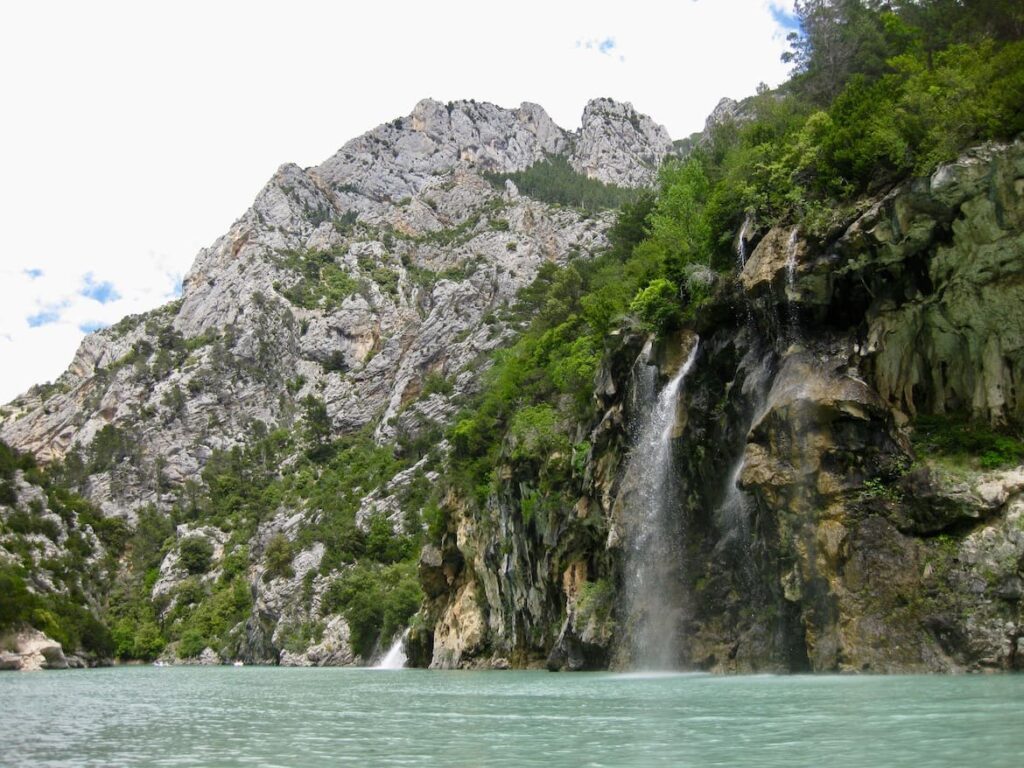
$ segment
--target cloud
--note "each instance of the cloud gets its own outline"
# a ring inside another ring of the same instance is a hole
[[[30,268],[17,264],[0,266],[0,359],[3,363],[0,373],[0,404],[7,402],[34,384],[56,379],[67,367],[84,335],[109,326],[128,314],[138,314],[155,308],[180,295],[181,270],[172,266],[166,257],[150,253],[148,257],[124,261],[114,280],[97,279],[95,271],[78,270],[66,263],[44,269]],[[47,258],[46,254],[36,252],[31,258]]]
[[[786,78],[790,66],[781,63],[790,0],[704,0],[697,2],[594,0],[560,3],[524,0],[485,35],[478,34],[480,4],[467,0],[399,4],[404,24],[394,25],[395,4],[349,4],[296,0],[286,8],[265,2],[181,0],[169,15],[153,4],[111,0],[99,4],[54,0],[46,3],[7,3],[3,28],[19,30],[0,45],[0,69],[20,74],[3,82],[2,106],[19,119],[0,121],[0,207],[7,222],[0,268],[0,403],[64,371],[88,328],[153,309],[180,294],[180,279],[200,249],[213,243],[247,207],[281,162],[317,165],[350,139],[409,110],[427,94],[442,101],[473,98],[509,107],[528,101],[540,104],[560,127],[575,130],[587,100],[601,95],[632,103],[680,138],[698,130],[721,97],[753,94],[760,80],[773,87]],[[296,120],[292,110],[266,109],[253,121],[239,105],[266,104],[272,98],[316,106],[316,119]],[[68,184],[78,184],[74,205],[60,205],[60,226],[54,226],[54,205]],[[367,72],[345,80],[345,98],[324,99],[337,89],[337,72]],[[457,38],[460,45],[436,46],[444,38]],[[180,56],[185,47],[203,55]]]
[[[54,323],[60,320],[60,310],[64,307],[53,307],[43,310],[33,315],[27,316],[26,321],[30,328],[34,328]]]
[[[85,286],[81,289],[80,294],[86,298],[90,298],[102,304],[106,304],[120,299],[121,295],[110,281],[97,282],[90,271],[84,277]]]
[[[576,39],[575,48],[590,51],[594,51],[605,56],[612,57],[619,47],[616,38],[609,36]],[[625,61],[625,56],[621,54],[614,57],[617,61],[621,63]]]
[[[774,22],[786,32],[797,31],[801,28],[800,20],[793,10],[788,9],[786,4],[775,1],[769,3],[769,11]]]

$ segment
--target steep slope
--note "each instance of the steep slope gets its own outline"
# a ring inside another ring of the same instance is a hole
[[[346,559],[307,529],[324,518],[306,497],[276,498],[250,515],[237,500],[225,499],[221,510],[245,521],[212,515],[224,463],[268,447],[267,437],[282,429],[292,442],[275,456],[288,468],[302,452],[341,436],[370,435],[377,444],[399,445],[395,481],[384,472],[372,486],[358,488],[359,526],[367,531],[374,515],[387,515],[397,534],[405,514],[394,493],[429,474],[443,455],[443,447],[427,458],[461,398],[476,388],[488,355],[516,330],[504,311],[542,266],[603,249],[611,213],[592,214],[520,195],[514,184],[497,185],[488,180],[561,156],[588,178],[629,188],[649,184],[671,144],[665,131],[628,106],[601,99],[588,105],[580,132],[564,132],[535,104],[509,110],[483,103],[422,101],[407,115],[351,141],[318,168],[283,165],[229,231],[199,255],[184,280],[182,299],[144,316],[131,317],[84,340],[67,372],[51,385],[35,388],[3,409],[0,439],[47,462],[62,461],[62,474],[106,515],[136,524],[141,510],[154,509],[180,523],[173,540],[165,544],[158,579],[144,585],[166,627],[186,586],[200,605],[238,574],[224,571],[232,556],[244,560],[242,579],[251,582],[257,618],[234,650],[252,659],[276,660],[280,643],[266,640],[300,591],[306,595],[302,621],[319,621],[319,597],[342,571]],[[205,574],[180,566],[180,542],[197,537],[208,541],[215,555]],[[294,545],[293,564],[266,578],[265,549],[281,533]],[[347,630],[327,614],[324,619],[341,637]],[[301,438],[315,427],[321,430],[308,444]],[[343,648],[332,660],[353,660]]]
[[[589,410],[556,423],[562,438],[548,436],[532,453],[517,449],[514,427],[504,440],[493,485],[481,501],[455,483],[446,501],[450,524],[420,558],[426,598],[422,628],[411,636],[412,659],[434,667],[537,665],[574,669],[637,664],[633,640],[644,617],[627,599],[630,531],[645,489],[626,469],[652,392],[645,379],[671,380],[699,339],[695,360],[679,392],[675,428],[658,436],[673,457],[673,480],[662,487],[676,540],[651,552],[672,552],[680,564],[664,569],[674,583],[650,585],[671,594],[674,617],[658,617],[677,653],[669,666],[727,671],[939,671],[1020,669],[1024,655],[1024,538],[1021,528],[1024,444],[999,429],[1021,421],[1024,309],[1021,293],[1024,245],[1024,144],[1019,141],[979,146],[927,177],[911,179],[861,204],[832,236],[809,237],[793,226],[764,227],[747,220],[737,237],[739,275],[713,275],[714,286],[677,331],[656,338],[628,326],[610,337]]]

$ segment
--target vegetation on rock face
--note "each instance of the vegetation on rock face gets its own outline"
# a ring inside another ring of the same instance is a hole
[[[623,206],[610,236],[611,249],[593,259],[543,268],[509,315],[523,323],[521,336],[496,353],[481,390],[448,431],[453,451],[442,484],[454,492],[479,527],[495,526],[496,509],[508,509],[528,527],[545,508],[568,526],[582,488],[570,461],[561,460],[599,414],[592,399],[593,382],[611,330],[629,328],[632,314],[644,330],[665,334],[690,318],[733,280],[737,259],[734,236],[746,219],[754,235],[779,224],[796,226],[813,240],[837,236],[865,203],[913,174],[926,174],[980,140],[1013,138],[1024,129],[1024,11],[1014,3],[878,2],[812,0],[797,4],[803,30],[793,36],[794,77],[778,91],[763,90],[740,106],[737,116],[717,124],[681,158],[665,161],[655,195],[641,195]],[[918,455],[946,457],[980,470],[1006,467],[1024,460],[1018,424],[1002,432],[957,416],[919,416],[912,427]],[[452,546],[454,512],[441,505],[430,506],[430,536],[437,544]],[[580,605],[590,611],[594,587],[586,587]],[[567,565],[552,554],[552,573]]]
[[[293,276],[289,285],[275,284],[275,288],[292,304],[308,309],[321,309],[330,311],[340,306],[344,299],[358,291],[361,286],[360,282],[338,265],[338,259],[345,254],[330,250],[318,251],[314,250],[294,251],[283,251],[278,260],[279,266]]]
[[[107,521],[84,499],[54,484],[49,473],[38,468],[32,457],[14,450],[0,441],[0,634],[23,625],[33,626],[61,643],[69,651],[80,650],[99,657],[109,657],[114,651],[110,632],[97,614],[96,606],[107,587],[115,561],[125,546],[125,529],[121,521]],[[23,497],[18,490],[18,478],[29,490]]]
[[[415,562],[409,561],[389,566],[384,566],[362,563],[345,572],[343,576],[332,583],[325,594],[322,605],[323,614],[341,613],[349,624],[353,651],[362,658],[368,658],[374,650],[378,642],[385,644],[390,641],[398,630],[407,625],[409,620],[419,607],[422,600],[422,594],[415,571]]]
[[[181,541],[179,548],[179,560],[183,568],[191,575],[204,574],[209,570],[214,551],[212,543],[205,536],[189,536]]]
[[[797,5],[803,31],[792,35],[795,76],[778,92],[762,92],[745,107],[749,120],[729,122],[715,131],[708,148],[697,153],[712,184],[706,204],[718,255],[727,255],[730,238],[744,215],[753,215],[759,222],[800,221],[806,231],[824,233],[852,200],[910,173],[927,173],[970,144],[989,139],[1012,137],[1024,129],[1024,118],[1019,107],[1024,99],[1024,43],[1019,39],[1024,13],[1008,3],[879,2],[811,0]]]
[[[961,414],[945,414],[941,415],[919,415],[914,422],[913,440],[915,449],[921,458],[938,457],[951,460],[960,464],[987,470],[1000,469],[1024,462],[1024,443],[1019,425],[996,429],[987,424],[973,421]]]
[[[442,470],[439,427],[381,446],[370,429],[338,438],[321,391],[297,398],[306,378],[289,371],[290,411],[275,429],[253,420],[245,446],[212,450],[198,477],[176,488],[154,483],[171,516],[144,505],[134,526],[105,517],[62,484],[76,486],[90,476],[142,465],[133,429],[111,424],[99,430],[89,446],[46,471],[0,442],[0,631],[29,623],[71,647],[101,655],[151,660],[175,643],[178,657],[195,657],[208,646],[228,657],[239,649],[246,622],[253,617],[251,582],[262,561],[264,584],[295,577],[303,554],[322,544],[322,558],[302,579],[309,601],[313,583],[326,584],[319,617],[283,632],[283,645],[297,653],[322,634],[327,615],[345,616],[356,655],[367,659],[406,625],[423,600],[415,565],[422,542],[453,537],[446,492],[452,490],[480,526],[493,526],[499,493],[509,492],[522,525],[535,531],[591,525],[576,512],[591,446],[584,440],[595,416],[594,379],[615,340],[632,328],[663,335],[681,326],[734,279],[734,234],[746,218],[757,233],[782,222],[825,240],[868,198],[911,174],[927,173],[973,142],[1014,136],[1024,130],[1024,10],[1015,2],[807,0],[796,5],[802,28],[792,38],[794,77],[778,91],[762,91],[662,169],[651,193],[622,189],[585,178],[562,157],[550,157],[518,173],[486,175],[499,190],[510,179],[521,193],[545,202],[593,211],[619,207],[606,251],[557,266],[546,262],[513,307],[490,316],[522,331],[495,353],[478,392],[457,404],[462,409],[447,433],[452,452],[439,480],[427,470]],[[349,269],[340,250],[297,250],[278,253],[276,290],[294,306],[331,312],[364,287],[358,273],[371,277],[385,295],[398,296],[400,272],[366,257]],[[916,452],[980,469],[1002,468],[1024,460],[1019,424],[997,430],[956,415],[919,415],[912,426]],[[166,323],[97,376],[129,370],[139,383],[152,386],[201,347],[211,345],[214,361],[228,356],[231,331],[186,340]],[[607,572],[588,573],[577,598],[578,620],[602,622],[612,610],[614,586]],[[462,244],[483,226],[479,213],[454,226],[420,236],[417,242],[442,248]],[[413,479],[395,492],[400,510],[360,510],[368,496],[407,469]],[[405,278],[425,286],[445,277],[463,279],[477,264],[468,259],[442,273],[403,263]],[[452,396],[455,380],[437,372],[424,375],[419,396]],[[161,562],[175,550],[187,578],[161,592]],[[168,388],[161,402],[172,416],[185,410],[184,391]],[[559,551],[551,562],[554,574],[580,553]],[[324,368],[345,375],[344,354],[327,357]],[[509,232],[508,219],[488,217],[491,232]],[[199,393],[207,380],[196,373],[185,387]],[[32,500],[19,498],[19,482],[34,488]],[[115,330],[124,336],[142,321],[138,317]],[[268,311],[262,297],[253,296],[256,312]],[[282,531],[277,515],[298,520]],[[202,529],[218,531],[216,548]],[[890,495],[876,478],[877,498]],[[59,559],[44,555],[59,542]]]
[[[499,189],[503,190],[506,180],[511,180],[516,186],[520,193],[547,203],[581,208],[588,211],[596,211],[618,207],[632,200],[637,194],[634,190],[600,182],[575,171],[564,156],[553,155],[532,165],[524,171],[504,174],[484,174]]]

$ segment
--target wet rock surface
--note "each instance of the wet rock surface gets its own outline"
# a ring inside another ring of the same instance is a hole
[[[924,179],[910,180],[857,210],[845,225],[823,241],[786,226],[758,232],[756,223],[745,223],[744,248],[750,248],[737,286],[722,284],[695,324],[701,335],[701,352],[680,396],[673,440],[684,591],[686,595],[675,666],[726,672],[786,671],[895,672],[1012,670],[1022,668],[1024,566],[1020,517],[1024,498],[1020,467],[987,472],[976,465],[951,466],[913,448],[917,418],[959,413],[988,424],[1021,423],[1020,269],[1024,266],[1024,146],[1019,142],[978,147]],[[431,576],[430,610],[444,616],[473,582],[486,595],[487,633],[462,649],[459,665],[487,664],[496,652],[521,667],[542,663],[553,670],[635,665],[623,595],[625,469],[638,407],[636,369],[643,341],[613,340],[594,385],[599,414],[578,429],[590,446],[578,499],[526,526],[518,514],[518,496],[537,482],[537,471],[508,462],[490,503],[497,526],[463,524],[447,542],[450,562],[465,562],[446,597],[441,579]],[[668,380],[686,335],[660,340],[660,382]],[[612,595],[607,605],[580,622],[580,584],[585,593]],[[453,646],[451,622],[434,636]],[[723,104],[721,119],[730,119],[735,105]],[[577,520],[593,526],[581,537]]]

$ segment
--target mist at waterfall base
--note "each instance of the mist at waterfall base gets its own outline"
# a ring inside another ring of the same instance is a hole
[[[405,667],[407,657],[404,648],[406,633],[401,633],[392,644],[375,668],[389,670],[401,669]]]
[[[657,369],[650,361],[650,344],[646,347],[634,366],[633,383],[633,445],[625,475],[625,593],[633,668],[648,670],[673,670],[679,662],[679,637],[686,616],[685,559],[682,552],[685,534],[683,517],[674,510],[678,499],[676,474],[673,470],[673,434],[680,391],[697,358],[699,345],[697,340],[680,368],[655,397]]]
[[[596,673],[403,671],[389,674],[368,669],[243,667],[136,667],[0,676],[0,696],[10,720],[0,743],[0,764],[11,767],[62,766],[278,765],[295,767],[331,765],[388,766],[644,766],[811,766],[941,768],[1018,766],[1024,746],[1019,704],[1024,698],[1024,676],[793,676],[623,675]]]

